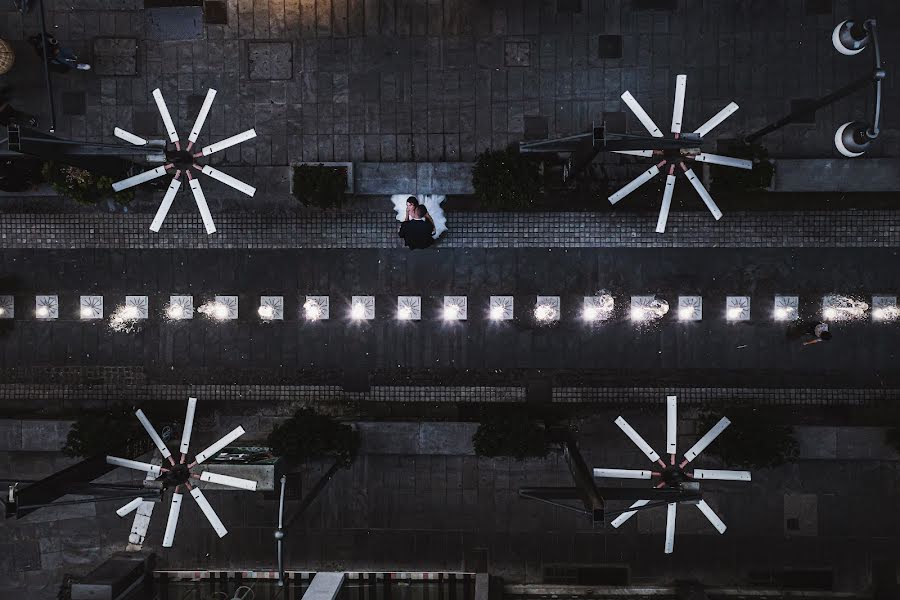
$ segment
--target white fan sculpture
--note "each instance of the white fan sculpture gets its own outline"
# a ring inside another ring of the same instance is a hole
[[[145,472],[148,479],[162,479],[164,487],[175,486],[169,511],[162,547],[172,547],[183,496],[181,492],[182,486],[186,487],[219,537],[224,537],[228,532],[200,489],[191,485],[190,480],[195,479],[244,490],[255,491],[257,487],[256,481],[219,474],[206,470],[198,474],[193,472],[194,467],[203,463],[246,432],[240,425],[194,457],[193,462],[186,464],[197,398],[189,398],[180,446],[181,460],[176,463],[165,443],[141,410],[136,411],[136,416],[162,455],[169,463],[168,467],[111,456],[106,456],[106,463]],[[142,498],[137,498],[116,511],[121,518],[135,510],[144,502]]]
[[[670,457],[670,464],[666,463],[634,429],[620,416],[615,420],[616,424],[647,457],[651,461],[659,464],[662,471],[601,468],[594,468],[593,473],[595,478],[644,479],[662,478],[655,488],[678,488],[684,482],[698,480],[751,481],[751,473],[746,471],[696,469],[691,472],[684,471],[684,467],[694,459],[730,425],[730,420],[724,417],[685,453],[682,461],[676,465],[677,415],[676,404],[677,396],[667,396],[666,452]],[[667,508],[665,551],[668,554],[673,552],[677,503],[668,503]],[[698,508],[717,530],[721,535],[726,531],[726,525],[702,498],[697,504]],[[616,529],[635,514],[636,510],[629,510],[621,514],[610,523]],[[631,505],[629,509],[637,509],[648,504],[650,500],[638,500]]]
[[[216,89],[209,89],[201,108],[188,137],[188,144],[185,150],[181,149],[179,138],[161,91],[158,87],[152,93],[167,132],[168,138],[175,147],[175,151],[166,153],[166,164],[114,183],[112,187],[117,192],[163,176],[173,169],[175,173],[155,216],[150,226],[151,231],[158,232],[170,209],[174,199],[181,186],[180,175],[184,172],[208,234],[215,233],[216,229],[199,181],[192,176],[191,168],[195,169],[251,197],[255,194],[255,188],[231,176],[208,165],[199,165],[194,160],[221,151],[256,137],[255,129],[251,129],[204,147],[197,154],[191,152],[208,115],[216,94]],[[113,130],[115,136],[137,146],[147,146],[149,141],[117,127]]]
[[[648,169],[617,192],[607,198],[611,204],[615,204],[657,175],[667,162],[673,162],[669,167],[656,229],[656,233],[664,233],[674,189],[676,162],[716,220],[721,218],[722,214],[715,202],[692,169],[685,164],[685,159],[750,170],[753,166],[752,161],[702,152],[698,150],[682,151],[679,158],[675,160],[666,158]],[[687,137],[681,133],[687,75],[681,74],[676,77],[675,95],[671,131],[676,138]],[[664,137],[663,133],[629,91],[625,91],[620,97],[651,135],[660,138]],[[732,102],[692,133],[699,141],[714,128],[720,124],[739,108],[736,103]],[[651,150],[622,150],[615,153],[645,157],[660,156],[662,152]]]

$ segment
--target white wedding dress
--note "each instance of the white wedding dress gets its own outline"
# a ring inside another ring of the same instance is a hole
[[[446,217],[440,204],[445,200],[445,195],[414,195],[421,204],[425,206],[434,223],[435,231],[432,238],[437,239],[441,234],[447,230],[446,223]],[[402,222],[406,220],[407,212],[407,199],[413,194],[402,194],[398,195],[392,195],[391,201],[397,214],[397,220]]]

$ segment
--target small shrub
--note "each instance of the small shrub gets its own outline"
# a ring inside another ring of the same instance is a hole
[[[272,449],[274,454],[282,456],[299,463],[315,458],[335,458],[341,466],[347,468],[353,463],[358,453],[360,443],[359,432],[349,425],[341,423],[332,417],[318,414],[312,408],[301,408],[290,419],[274,427],[268,438],[268,444]]]
[[[518,210],[532,207],[541,197],[541,183],[537,165],[524,157],[514,148],[508,148],[504,150],[486,151],[478,155],[472,173],[472,181],[476,197],[485,208],[497,210]]]
[[[293,173],[292,192],[295,198],[307,206],[313,206],[324,209],[341,207],[345,199],[347,180],[347,173],[345,168],[320,165],[300,165],[293,167]]]
[[[794,436],[793,427],[773,422],[763,410],[752,407],[733,406],[724,411],[732,423],[704,452],[721,458],[728,468],[740,466],[755,468],[770,468],[784,464],[797,456],[798,444]],[[698,435],[703,435],[719,421],[722,415],[718,413],[706,412],[699,416],[697,426]]]
[[[736,142],[729,147],[725,154],[729,156],[754,161],[752,170],[747,170],[717,165],[711,165],[712,182],[712,193],[753,193],[764,192],[771,184],[775,170],[774,163],[770,162],[767,150],[759,144],[747,144],[740,142]]]
[[[520,461],[530,457],[542,458],[547,456],[550,450],[547,432],[544,426],[530,417],[526,411],[518,410],[510,410],[490,415],[483,419],[473,437],[473,443],[476,455],[483,457],[513,457]]]
[[[131,410],[124,406],[119,406],[103,411],[89,411],[82,414],[75,422],[68,433],[65,445],[61,449],[65,456],[87,458],[125,447],[137,441],[141,441],[144,434],[139,422]]]
[[[94,205],[104,198],[113,198],[118,204],[128,204],[134,197],[134,190],[130,189],[117,193],[112,190],[113,178],[106,176],[98,176],[84,169],[67,165],[60,165],[49,161],[43,167],[41,173],[46,182],[50,184],[56,192],[62,196],[70,198],[81,204]]]

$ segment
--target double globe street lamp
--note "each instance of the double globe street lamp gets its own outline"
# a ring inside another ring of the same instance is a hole
[[[867,150],[880,133],[882,82],[886,75],[882,65],[875,18],[861,22],[846,20],[836,26],[832,34],[832,43],[837,52],[845,56],[852,56],[860,53],[871,45],[873,49],[873,68],[869,73],[834,92],[812,102],[780,119],[745,137],[746,143],[751,143],[772,132],[788,124],[807,118],[820,109],[869,86],[874,86],[874,115],[871,122],[850,121],[843,124],[835,131],[834,144],[840,154],[849,158],[860,156]]]

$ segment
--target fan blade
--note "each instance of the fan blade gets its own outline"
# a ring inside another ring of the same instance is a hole
[[[593,476],[596,478],[611,478],[634,479],[650,479],[652,475],[652,471],[645,470],[617,469],[609,468],[593,468]]]
[[[230,476],[215,473],[208,471],[203,471],[200,477],[201,481],[209,482],[250,491],[256,491],[257,485],[256,481]]]
[[[666,182],[656,229],[656,233],[664,233],[666,226],[669,212],[673,195],[675,182],[676,178],[674,174],[674,165],[671,165],[669,172],[666,178]]]
[[[666,439],[667,453],[673,456],[676,452],[677,436],[677,396],[667,396],[667,418]]]
[[[162,546],[168,548],[172,547],[179,518],[183,495],[179,493],[175,492],[172,497],[167,520]]]
[[[653,165],[613,195],[609,196],[608,200],[613,205],[626,196],[651,179],[658,174],[660,165]]]
[[[716,220],[721,219],[722,213],[708,192],[692,170],[683,166],[686,176],[694,188]]]
[[[200,464],[215,454],[230,443],[245,433],[243,427],[239,426],[197,455],[195,459],[195,464]]]
[[[254,129],[252,129],[207,146],[203,148],[200,153],[203,157],[215,153],[256,137],[256,133]]]
[[[662,133],[650,117],[629,91],[625,91],[621,96],[622,99],[642,124],[653,137],[663,137]]]
[[[278,529],[281,529],[283,525],[283,521],[284,499],[286,484],[286,476],[282,475],[280,482],[279,510],[278,525]]]
[[[700,500],[697,505],[697,506],[719,533],[722,534],[726,531],[727,527],[724,523],[712,509],[704,500]]]
[[[731,424],[730,420],[723,416],[718,423],[689,449],[684,455],[685,459],[681,466],[683,466],[695,458]]]
[[[118,192],[165,175],[167,171],[165,166],[161,166],[155,168],[117,182],[113,183],[112,187],[114,191]]]
[[[189,178],[189,186],[193,195],[201,215],[207,234],[210,235],[217,232],[203,192],[199,180],[195,178]]]
[[[738,110],[739,106],[735,103],[731,102],[705,123],[698,128],[694,133],[702,137],[708,133],[725,120],[732,114]]]
[[[177,143],[179,141],[178,135],[164,99],[162,95],[161,90],[157,87],[152,93],[154,99],[161,116],[169,138],[172,143]]]
[[[135,413],[135,414],[143,427],[161,453],[163,457],[171,460],[171,454],[166,445],[140,408]]]
[[[217,92],[215,89],[210,88],[208,91],[205,99],[199,113],[189,134],[189,141],[191,145],[196,141],[208,115]]]
[[[611,151],[614,153],[626,155],[638,156],[645,157],[652,157],[654,150],[624,150],[622,151]]]
[[[661,462],[659,456],[647,443],[627,422],[623,417],[620,416],[614,421],[620,428],[631,440],[648,458],[651,462]]]
[[[680,73],[676,78],[676,82],[672,121],[671,126],[672,133],[681,134],[683,112],[685,99],[686,83],[686,75]]]
[[[634,515],[638,511],[634,510],[630,510],[621,514],[612,521],[611,524],[613,528],[617,528]],[[647,505],[649,502],[649,500],[638,500],[631,505],[630,508],[635,509]]]
[[[188,452],[197,400],[196,398],[189,398],[187,406],[185,419],[180,446],[180,451],[182,455]]]
[[[181,186],[181,182],[179,178],[180,171],[177,171],[175,176],[169,186],[158,209],[150,226],[150,230],[158,233],[170,209],[175,197]]]
[[[153,474],[155,478],[158,477],[161,471],[161,467],[156,465],[112,456],[107,456],[106,459],[107,464],[118,466],[130,469],[137,470]]]
[[[134,145],[142,146],[147,144],[147,140],[127,131],[117,127],[114,130],[114,135],[117,137]]]
[[[667,507],[666,529],[665,548],[665,553],[670,554],[674,551],[674,540],[676,517],[677,503],[669,503]]]
[[[697,161],[748,170],[752,170],[753,166],[753,162],[750,160],[741,159],[714,154],[700,153],[693,158]]]
[[[200,489],[195,487],[190,492],[196,501],[201,510],[220,538],[225,536],[227,534],[227,530],[224,526],[211,506],[208,502]]]
[[[139,505],[143,502],[143,498],[138,497],[128,503],[120,508],[116,510],[116,514],[120,517],[124,517],[132,512],[137,509]]]
[[[692,476],[696,479],[721,480],[730,481],[749,481],[752,479],[749,471],[716,470],[704,469],[695,469]]]
[[[249,196],[254,196],[256,190],[257,189],[229,175],[210,166],[207,165],[202,168],[202,172],[219,181]]]

